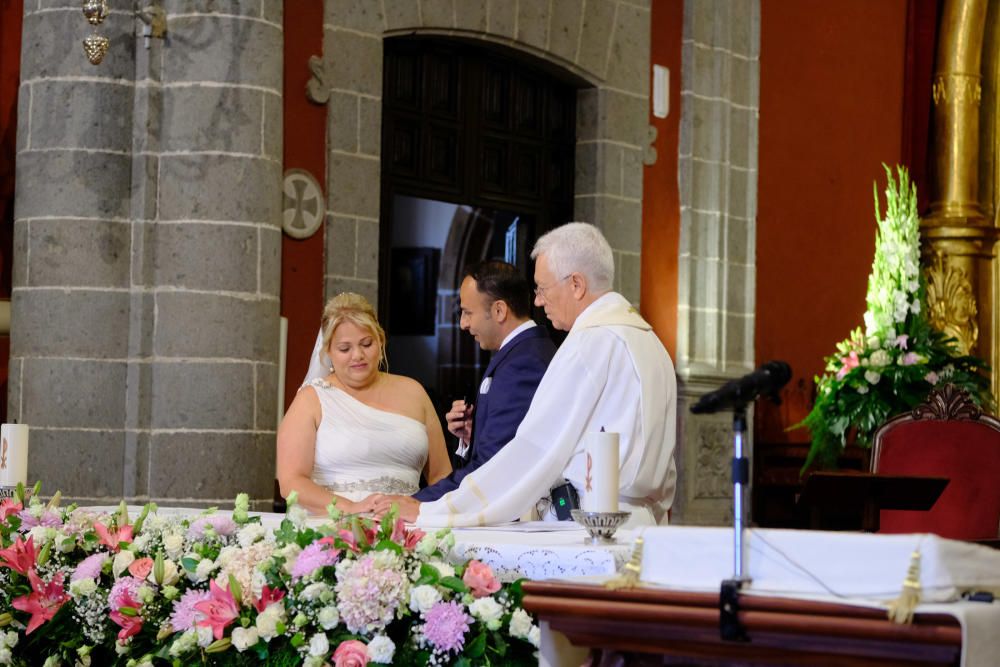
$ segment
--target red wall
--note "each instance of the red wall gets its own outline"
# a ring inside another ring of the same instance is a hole
[[[309,102],[305,94],[306,84],[311,75],[308,66],[308,57],[322,54],[323,28],[323,2],[286,1],[284,15],[284,169],[300,168],[307,170],[325,187],[326,161],[325,151],[326,137],[325,120],[327,107]],[[323,288],[324,226],[310,238],[300,241],[283,234],[282,244],[281,315],[289,319],[288,330],[285,393],[285,407],[292,401],[308,367],[310,355],[320,323],[323,305]]]
[[[13,215],[17,120],[16,116],[18,92],[23,6],[23,0],[2,0],[0,4],[0,300],[9,300],[11,296],[11,262],[13,251]],[[3,334],[0,338],[0,420],[6,421],[7,387],[10,341],[9,336]]]
[[[682,24],[683,19],[683,0],[658,0],[651,5],[651,54],[650,77],[653,63],[670,69],[669,113],[666,119],[653,117],[651,102],[649,122],[658,131],[654,146],[657,152],[657,161],[644,169],[641,280],[641,313],[650,323],[672,356],[676,350],[677,308],[678,291],[676,259],[679,251],[680,216],[678,184],[678,145],[679,139]]]
[[[804,417],[811,404],[812,377],[822,371],[823,359],[850,330],[862,324],[867,278],[873,257],[875,228],[871,183],[885,184],[881,164],[895,165],[902,155],[904,66],[907,19],[907,0],[839,0],[835,5],[819,0],[762,0],[761,13],[759,172],[757,228],[756,361],[787,360],[795,373],[782,408],[759,404],[755,427],[759,441],[808,441],[806,430],[784,433],[784,428]]]

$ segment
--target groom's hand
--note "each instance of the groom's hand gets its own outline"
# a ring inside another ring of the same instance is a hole
[[[409,496],[403,495],[385,495],[379,494],[374,497],[374,511],[377,517],[381,518],[386,513],[390,510],[393,504],[399,505],[399,517],[408,522],[414,522],[419,514],[420,502]]]

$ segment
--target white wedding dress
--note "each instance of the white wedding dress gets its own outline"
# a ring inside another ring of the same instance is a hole
[[[382,493],[411,495],[419,489],[420,476],[428,457],[428,438],[425,425],[415,419],[369,406],[322,379],[313,379],[306,383],[316,391],[322,407],[322,419],[317,431],[312,479],[317,484],[351,501],[358,501],[373,493]]]

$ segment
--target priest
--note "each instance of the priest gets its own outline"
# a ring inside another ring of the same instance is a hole
[[[464,478],[459,487],[433,502],[422,503],[400,496],[378,496],[375,500],[376,511],[384,511],[397,502],[403,517],[426,525],[475,526],[507,522],[530,514],[533,509],[552,516],[547,500],[551,489],[569,481],[583,497],[587,475],[586,434],[602,430],[620,433],[619,482],[619,507],[633,512],[631,525],[664,523],[675,489],[676,383],[672,361],[650,326],[621,294],[613,292],[614,262],[611,248],[596,226],[577,222],[561,226],[540,237],[533,250],[536,306],[542,307],[555,328],[570,332],[551,362],[513,439],[491,460]]]

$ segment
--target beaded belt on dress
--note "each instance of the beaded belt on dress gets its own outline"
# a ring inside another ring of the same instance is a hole
[[[389,476],[384,476],[376,478],[351,482],[337,482],[323,485],[329,490],[336,493],[349,492],[365,492],[409,495],[417,492],[420,488],[416,484],[397,478]]]

